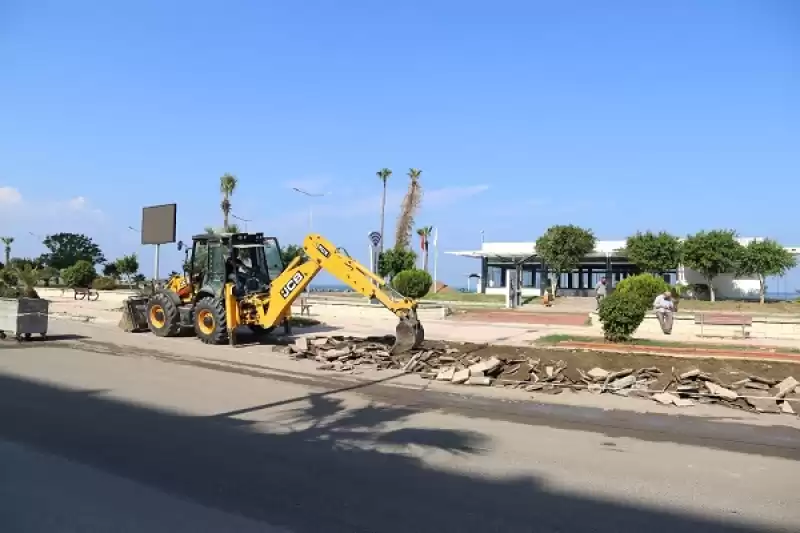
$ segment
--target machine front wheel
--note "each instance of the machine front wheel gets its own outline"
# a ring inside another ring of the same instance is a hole
[[[156,335],[162,337],[170,337],[177,336],[180,332],[180,313],[177,307],[169,296],[163,293],[155,293],[149,300],[147,304],[147,320],[149,329]]]
[[[211,297],[205,297],[198,301],[193,312],[194,322],[194,327],[196,335],[201,341],[207,344],[224,344],[228,342],[229,338],[226,315],[224,305],[221,300]]]

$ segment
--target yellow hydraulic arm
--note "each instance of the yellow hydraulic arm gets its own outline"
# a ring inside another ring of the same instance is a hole
[[[295,258],[271,284],[269,304],[263,321],[270,324],[276,324],[287,314],[292,305],[318,273],[323,269],[357,292],[371,299],[375,299],[399,318],[399,323],[396,330],[396,340],[392,351],[398,353],[419,345],[424,339],[424,329],[417,318],[417,301],[399,295],[361,263],[341,252],[328,240],[317,234],[310,234],[305,238],[303,247],[308,260],[303,262],[301,258]]]

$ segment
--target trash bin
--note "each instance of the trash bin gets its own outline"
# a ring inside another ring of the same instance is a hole
[[[49,315],[49,300],[36,298],[21,298],[17,299],[7,298],[0,298],[0,340],[10,335],[14,336],[19,340],[30,338],[32,334],[37,334],[46,339],[48,329]]]

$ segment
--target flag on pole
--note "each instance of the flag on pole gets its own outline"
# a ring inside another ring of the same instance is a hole
[[[438,227],[436,227],[434,228],[433,237],[433,246],[436,247],[438,243]]]

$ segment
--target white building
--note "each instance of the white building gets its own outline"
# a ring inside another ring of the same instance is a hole
[[[535,242],[483,242],[480,250],[445,252],[452,255],[480,259],[481,267],[476,292],[491,294],[505,294],[509,271],[519,270],[523,297],[540,295],[544,286],[541,281],[547,280],[547,267],[535,253]],[[594,252],[585,258],[578,269],[570,273],[563,273],[559,281],[559,293],[563,295],[584,296],[593,296],[593,289],[601,278],[606,277],[613,288],[621,280],[638,272],[635,266],[628,262],[624,254],[625,240],[597,241]],[[714,279],[714,288],[718,298],[754,298],[758,296],[759,284],[756,278],[737,277],[725,274]],[[705,279],[698,273],[681,265],[677,270],[666,274],[665,279],[671,284],[706,284]],[[800,255],[800,247],[786,247],[793,255]],[[739,242],[744,245],[759,238],[739,238]]]

